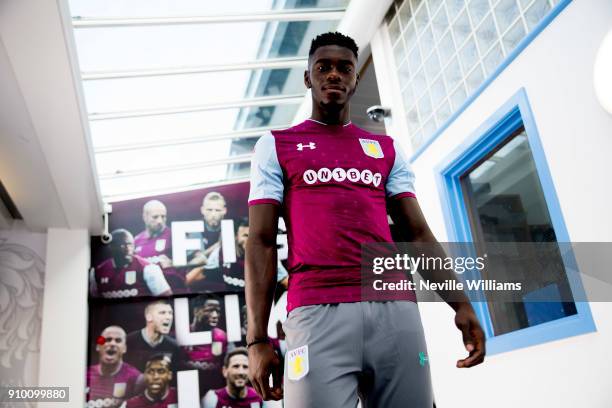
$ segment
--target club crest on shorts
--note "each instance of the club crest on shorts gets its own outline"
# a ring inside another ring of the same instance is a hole
[[[164,250],[166,246],[166,239],[157,239],[155,243],[155,250],[158,252],[160,252]]]
[[[286,356],[287,360],[288,378],[291,380],[296,381],[306,376],[309,370],[308,345],[304,345],[304,346],[288,351]]]
[[[125,274],[125,283],[128,285],[133,285],[135,282],[136,284],[136,271],[126,271]]]
[[[365,154],[370,157],[377,158],[375,159],[383,158],[384,156],[381,146],[377,140],[365,139],[359,139],[362,148]]]

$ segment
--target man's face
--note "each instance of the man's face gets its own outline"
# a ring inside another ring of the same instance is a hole
[[[216,327],[219,323],[220,311],[217,305],[209,305],[204,308],[203,313],[203,319],[212,327]]]
[[[309,69],[305,73],[305,84],[312,89],[312,96],[316,104],[327,109],[340,109],[346,105],[355,91],[358,81],[358,77],[356,71],[357,60],[352,51],[347,48],[335,45],[318,47],[309,60]]]
[[[111,242],[111,250],[113,257],[117,263],[122,264],[127,263],[131,263],[134,255],[134,237],[130,234],[124,234],[120,235]]]
[[[249,231],[249,227],[247,226],[241,226],[240,228],[239,226],[236,236],[236,241],[237,245],[241,247],[243,251],[246,249],[246,244],[248,239]]]
[[[163,396],[167,390],[170,382],[172,379],[172,372],[167,363],[160,361],[153,361],[147,365],[144,374],[144,378],[148,394],[154,398]]]
[[[165,229],[166,225],[167,211],[164,206],[159,205],[148,209],[143,212],[143,220],[146,228],[151,235],[159,234]]]
[[[228,367],[223,367],[223,375],[226,379],[227,384],[239,389],[243,388],[247,385],[248,375],[248,359],[246,355],[238,354],[231,357],[228,363]]]
[[[218,228],[227,211],[226,206],[224,200],[205,200],[201,208],[201,212],[208,227]]]
[[[155,331],[161,334],[168,334],[171,328],[173,320],[173,311],[171,306],[167,304],[154,304],[150,309],[147,314],[146,318],[148,323],[153,325]]]
[[[103,331],[101,335],[106,342],[102,345],[98,344],[96,348],[99,355],[99,360],[101,364],[109,365],[113,365],[122,361],[122,356],[126,353],[125,333],[116,328],[108,328]]]

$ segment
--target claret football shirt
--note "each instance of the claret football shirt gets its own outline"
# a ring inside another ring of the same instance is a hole
[[[289,257],[287,261],[289,274],[288,311],[304,305],[378,300],[416,300],[412,291],[386,291],[374,294],[363,290],[361,270],[361,244],[392,241],[386,210],[386,200],[414,196],[414,175],[405,157],[391,137],[369,133],[353,125],[328,125],[309,119],[291,128],[267,133],[258,140],[251,166],[251,180],[249,206],[266,203],[281,205],[288,232]],[[406,277],[399,272],[393,272],[385,277],[396,282]]]

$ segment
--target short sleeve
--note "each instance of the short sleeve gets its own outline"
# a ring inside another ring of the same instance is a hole
[[[394,140],[395,159],[394,164],[387,179],[386,186],[386,191],[387,197],[395,198],[414,197],[416,196],[414,186],[415,177],[406,157],[401,149]]]
[[[248,206],[259,204],[281,204],[283,200],[284,187],[283,182],[283,173],[277,155],[274,136],[269,132],[260,137],[255,146],[255,151],[251,162],[250,185],[250,192],[248,202]]]
[[[161,294],[170,290],[170,286],[165,278],[161,269],[158,265],[154,264],[149,264],[145,266],[143,271],[144,279],[149,289],[154,296],[157,296]]]
[[[206,394],[201,403],[202,408],[217,408],[218,398],[215,392],[211,388]]]

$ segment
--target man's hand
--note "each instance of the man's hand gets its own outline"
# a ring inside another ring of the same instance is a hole
[[[457,368],[470,368],[483,362],[486,353],[485,348],[485,336],[472,307],[469,303],[464,303],[456,309],[455,322],[457,327],[462,333],[464,345],[469,353],[467,358],[457,361]]]
[[[249,347],[248,355],[249,363],[249,378],[255,390],[263,400],[279,400],[283,398],[283,392],[281,384],[282,380],[282,369],[281,362],[277,354],[273,349],[271,343],[260,343]],[[269,381],[270,373],[273,377],[273,388],[270,388]]]
[[[160,267],[164,269],[172,267],[172,260],[169,258],[164,254],[163,254],[159,256],[159,263]]]
[[[188,265],[205,265],[207,261],[207,258],[205,254],[201,251],[196,251],[193,256],[191,260],[188,263]]]

